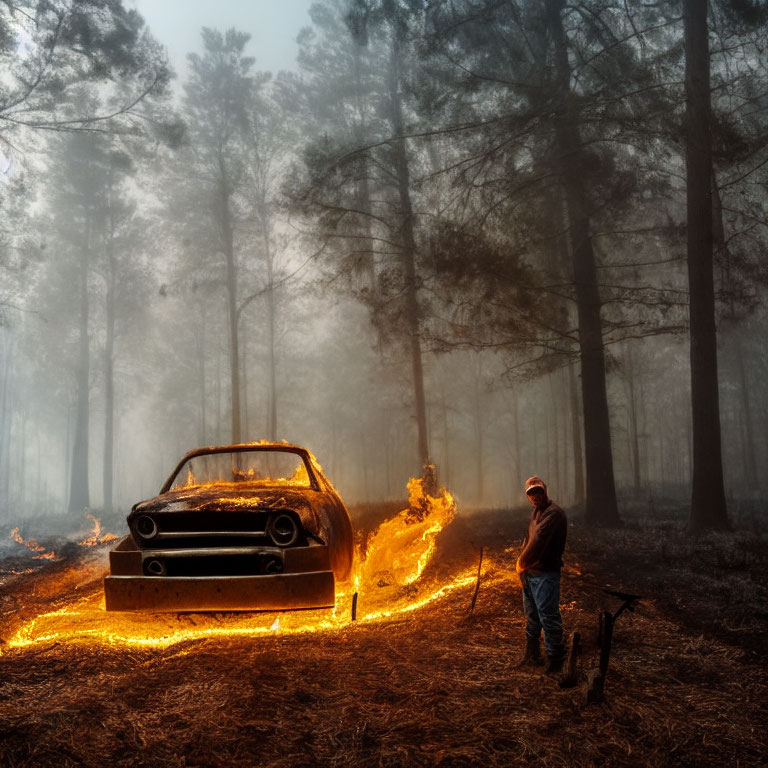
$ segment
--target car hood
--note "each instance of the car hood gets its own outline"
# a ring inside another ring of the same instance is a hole
[[[309,489],[252,487],[240,483],[235,489],[229,484],[214,484],[172,490],[158,496],[136,504],[129,516],[129,520],[137,515],[152,512],[183,512],[194,511],[215,513],[221,511],[249,508],[293,510],[299,517],[306,531],[327,542],[329,533],[329,521],[325,506],[330,502],[323,493]]]

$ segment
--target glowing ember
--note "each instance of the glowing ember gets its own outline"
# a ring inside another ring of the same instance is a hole
[[[118,537],[114,534],[110,533],[106,533],[102,534],[102,527],[100,521],[87,511],[84,514],[93,522],[93,528],[90,536],[79,542],[80,546],[92,547],[111,542],[117,540]]]
[[[11,531],[11,538],[18,543],[22,544],[32,551],[40,553],[34,556],[33,559],[53,560],[57,559],[55,552],[45,552],[45,548],[41,546],[33,539],[24,540],[20,533],[18,526]]]
[[[235,507],[242,506],[248,508],[250,508],[261,503],[261,499],[257,496],[243,497],[237,497],[224,496],[214,499],[210,502],[205,502],[205,504],[218,504],[229,507]]]
[[[455,504],[451,495],[442,488],[433,496],[427,493],[422,478],[409,481],[409,507],[381,525],[370,537],[365,556],[358,558],[353,577],[348,584],[338,584],[335,608],[331,610],[317,610],[284,612],[275,617],[275,613],[209,614],[106,613],[102,589],[94,584],[89,593],[57,610],[41,614],[19,628],[7,642],[6,648],[21,648],[54,642],[87,641],[149,647],[166,647],[179,642],[225,636],[238,637],[288,635],[330,631],[365,622],[385,621],[417,610],[475,582],[477,567],[471,566],[447,578],[430,577],[426,568],[435,551],[437,534],[454,518]],[[62,592],[78,579],[78,565],[60,575]],[[352,605],[355,592],[358,596],[356,622],[352,623]],[[95,559],[90,567],[97,568]]]

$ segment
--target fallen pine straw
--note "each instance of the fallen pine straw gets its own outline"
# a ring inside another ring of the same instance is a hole
[[[474,613],[468,616],[474,582],[411,614],[381,623],[349,625],[341,630],[305,635],[189,641],[158,651],[78,643],[10,652],[0,658],[0,766],[187,766],[511,766],[746,766],[763,764],[768,742],[764,727],[768,674],[749,650],[699,630],[691,631],[662,595],[644,597],[634,613],[624,613],[617,622],[604,704],[586,706],[584,685],[565,691],[539,670],[517,670],[514,665],[524,641],[519,584],[512,575],[516,550],[505,551],[498,545],[490,551]],[[598,664],[594,637],[598,609],[617,606],[598,587],[611,581],[628,589],[633,583],[621,557],[621,541],[612,542],[618,557],[611,573],[608,561],[583,555],[589,546],[576,537],[570,543],[562,597],[566,629],[580,631],[584,640],[583,668]],[[454,570],[467,565],[478,553],[448,540],[439,569]]]

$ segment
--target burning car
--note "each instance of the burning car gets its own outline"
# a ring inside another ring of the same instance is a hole
[[[296,445],[265,442],[195,449],[184,456],[156,497],[136,504],[126,519],[130,532],[110,551],[110,574],[104,579],[107,611],[187,611],[272,610],[329,607],[335,604],[335,583],[349,578],[353,555],[352,523],[344,504],[310,452]]]

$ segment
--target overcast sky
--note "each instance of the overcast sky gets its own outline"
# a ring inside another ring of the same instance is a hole
[[[186,55],[190,52],[201,52],[201,29],[206,26],[223,30],[233,27],[252,35],[246,52],[256,59],[255,70],[276,72],[281,69],[294,69],[297,52],[296,38],[301,28],[310,25],[308,10],[314,0],[216,0],[128,0],[127,5],[136,7],[145,19],[155,38],[167,47],[169,58],[181,82],[186,77]]]

